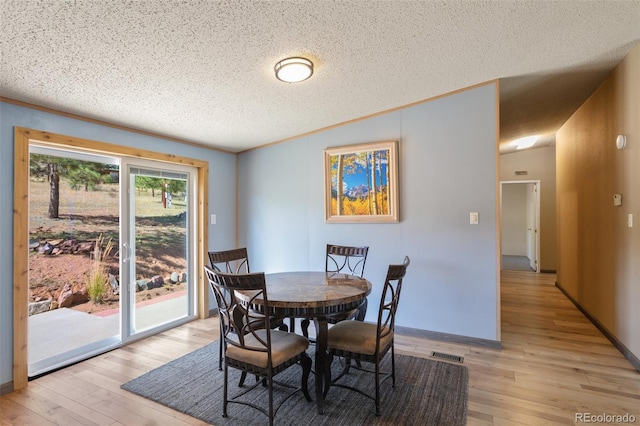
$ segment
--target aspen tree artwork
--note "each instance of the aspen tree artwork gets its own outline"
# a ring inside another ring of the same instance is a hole
[[[325,221],[332,223],[387,223],[399,221],[398,211],[397,154],[397,141],[380,142],[329,148],[325,149]]]

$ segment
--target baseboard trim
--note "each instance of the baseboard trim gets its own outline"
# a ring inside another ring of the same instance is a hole
[[[640,359],[633,354],[628,348],[595,317],[584,308],[566,291],[558,281],[556,281],[555,285],[594,326],[603,334],[624,357],[632,364],[634,368],[640,372]]]
[[[11,393],[14,390],[13,381],[2,384],[0,384],[0,396],[3,395]]]
[[[452,343],[469,345],[492,349],[501,349],[502,345],[500,341],[491,340],[458,335],[432,331],[412,328],[408,327],[395,326],[395,333],[403,335],[424,338]]]
[[[556,274],[558,272],[554,269],[541,269],[540,273]]]

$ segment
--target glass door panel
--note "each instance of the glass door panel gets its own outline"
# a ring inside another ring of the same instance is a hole
[[[127,253],[129,314],[127,335],[133,336],[194,316],[195,308],[191,276],[192,242],[190,230],[192,219],[191,196],[192,184],[189,171],[170,168],[157,169],[149,166],[135,165],[128,166],[128,183],[130,216],[125,249]]]
[[[120,214],[119,161],[115,158],[74,151],[54,149],[34,144],[30,146],[29,227],[29,274],[28,375],[32,377],[110,349],[121,344],[119,274],[120,269],[117,254],[119,243]]]

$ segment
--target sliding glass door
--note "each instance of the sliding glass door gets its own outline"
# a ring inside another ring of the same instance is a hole
[[[156,333],[195,318],[196,309],[195,268],[195,217],[197,170],[192,167],[86,151],[70,148],[60,149],[41,144],[30,144],[29,217],[29,272],[28,375],[33,377],[120,346],[124,343]]]

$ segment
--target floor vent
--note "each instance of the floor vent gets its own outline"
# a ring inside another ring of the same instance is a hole
[[[433,351],[431,354],[432,357],[461,363],[464,361],[464,357],[438,352]]]

